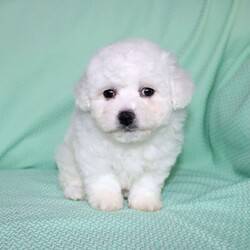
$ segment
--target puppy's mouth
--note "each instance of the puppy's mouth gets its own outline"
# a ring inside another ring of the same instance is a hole
[[[138,128],[139,127],[124,126],[126,127],[119,127],[116,129],[108,132],[113,137],[118,141],[124,143],[129,143],[138,142],[144,140],[147,136],[151,134],[151,130]]]
[[[135,125],[131,125],[129,126],[120,126],[118,129],[118,131],[126,133],[130,133],[138,131],[138,127]]]
[[[107,132],[110,134],[119,134],[130,135],[132,136],[133,134],[140,133],[149,133],[153,130],[149,128],[141,128],[136,125],[131,125],[129,126],[118,126],[117,129],[114,129]]]
[[[120,112],[117,117],[117,122],[115,128],[105,132],[107,132],[118,141],[124,143],[129,143],[141,141],[145,139],[151,132],[151,130],[143,127],[139,126],[134,112],[130,110],[126,110]]]
[[[136,126],[119,126],[118,128],[113,130],[109,131],[110,134],[119,133],[131,133],[136,132],[141,130]]]

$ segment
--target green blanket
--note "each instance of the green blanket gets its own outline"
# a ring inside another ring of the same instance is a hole
[[[1,0],[0,5],[0,218],[0,249],[183,249],[250,249],[250,63],[250,2],[246,0],[175,0],[150,1],[140,0],[108,0],[40,1],[36,0],[16,1]],[[73,87],[80,77],[89,58],[98,48],[125,38],[146,38],[173,52],[194,80],[196,87],[195,95],[189,108],[184,149],[163,190],[164,209],[156,212],[142,212],[129,209],[113,212],[103,212],[92,209],[85,201],[76,202],[64,199],[57,181],[57,172],[54,157],[55,148],[61,141],[65,132],[74,106]]]

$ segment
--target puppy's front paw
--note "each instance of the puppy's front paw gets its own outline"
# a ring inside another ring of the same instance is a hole
[[[82,186],[76,185],[70,185],[66,186],[64,190],[64,194],[65,198],[67,198],[73,200],[83,200],[84,198],[84,192]]]
[[[160,209],[163,207],[159,195],[154,193],[134,194],[132,193],[129,197],[129,206],[133,209],[147,211],[155,211]]]
[[[116,192],[108,191],[102,190],[104,191],[94,193],[89,196],[88,199],[89,202],[94,208],[107,211],[118,210],[122,209],[123,207],[123,197],[121,193],[122,192]]]

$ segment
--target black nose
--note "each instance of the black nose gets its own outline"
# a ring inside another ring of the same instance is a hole
[[[135,115],[133,111],[123,111],[118,114],[118,119],[121,125],[128,126],[132,124],[135,118]]]

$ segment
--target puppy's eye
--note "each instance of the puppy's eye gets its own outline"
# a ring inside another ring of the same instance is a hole
[[[149,97],[153,95],[154,95],[155,91],[154,89],[147,87],[143,88],[140,92],[140,96],[143,97]]]
[[[112,89],[108,89],[103,92],[103,96],[107,99],[110,99],[115,97],[116,95],[116,91]]]

